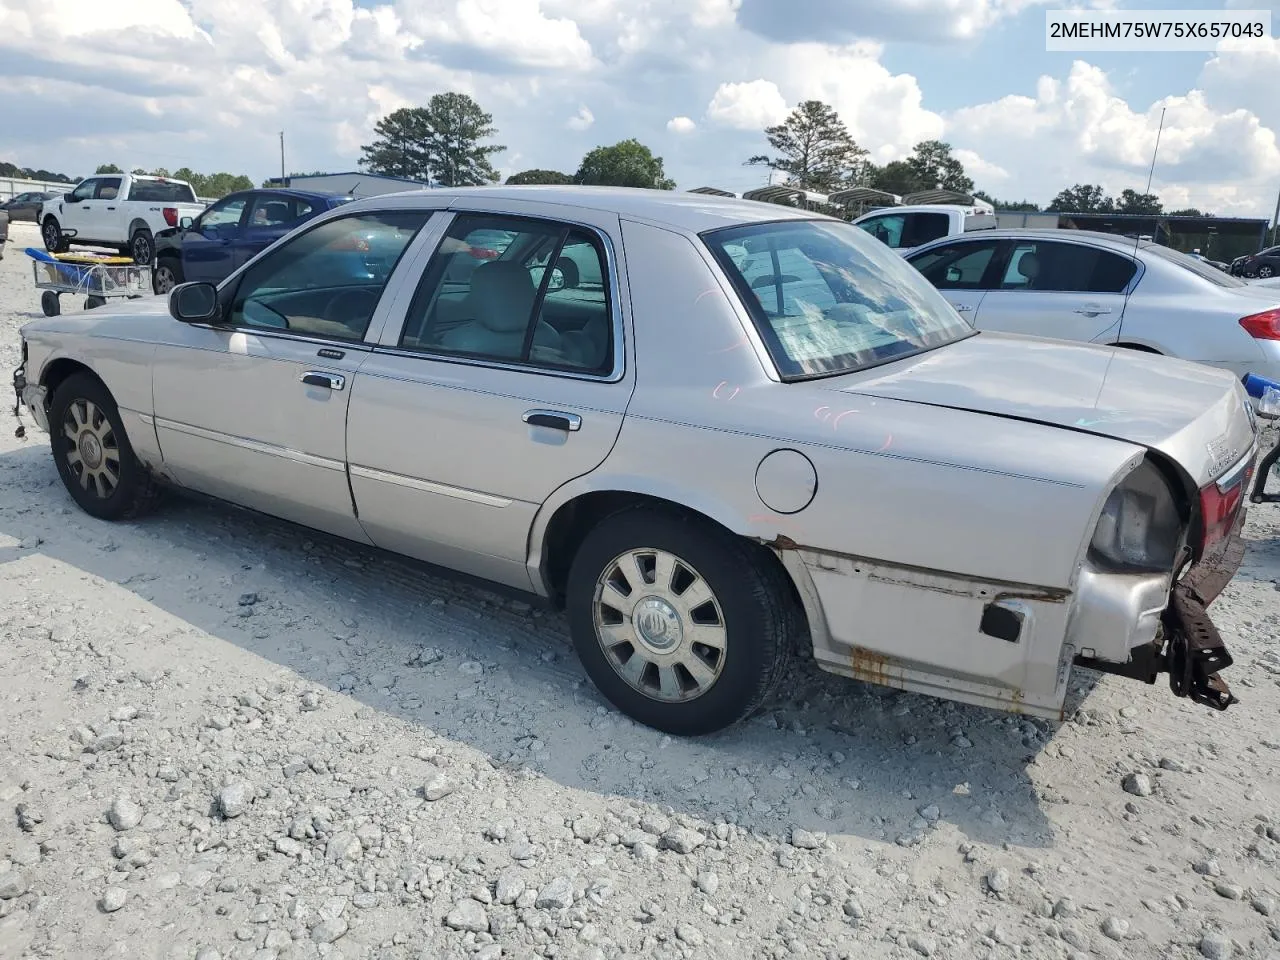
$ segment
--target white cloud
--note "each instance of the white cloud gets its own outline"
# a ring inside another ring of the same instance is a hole
[[[964,167],[967,174],[976,181],[980,181],[984,184],[996,187],[1010,179],[1011,175],[1009,171],[998,165],[990,162],[972,150],[960,148],[953,151],[953,155]]]
[[[589,108],[583,105],[574,116],[567,121],[567,126],[572,129],[582,131],[589,129],[595,123],[595,118]]]
[[[746,130],[759,130],[782,121],[788,113],[787,104],[776,83],[768,80],[758,79],[753,81],[722,83],[716,90],[706,110],[707,118],[716,124]]]
[[[668,121],[665,128],[670,132],[680,134],[686,134],[694,132],[696,128],[696,123],[690,118],[686,116],[677,116]]]
[[[1017,174],[1011,181],[1016,192],[1033,193],[1045,202],[1066,185],[1095,181],[1116,195],[1125,188],[1144,190],[1162,112],[1166,112],[1152,191],[1170,196],[1166,203],[1206,207],[1222,215],[1255,215],[1261,213],[1259,198],[1275,190],[1267,185],[1280,167],[1280,150],[1275,133],[1248,110],[1215,111],[1201,90],[1167,97],[1138,111],[1117,95],[1105,71],[1077,60],[1064,81],[1042,76],[1035,97],[1015,96],[953,112],[947,117],[948,136],[958,146],[979,150],[985,159]]]
[[[543,11],[540,0],[398,0],[397,13],[407,28],[426,41],[442,41],[474,52],[498,57],[510,63],[532,68],[577,71],[590,69],[596,61],[588,41],[583,38],[575,21],[567,17],[550,17]],[[350,0],[329,0],[349,4]]]

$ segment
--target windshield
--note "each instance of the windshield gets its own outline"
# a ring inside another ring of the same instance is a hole
[[[1182,266],[1208,281],[1222,287],[1239,287],[1247,285],[1242,281],[1205,261],[1159,244],[1149,243],[1142,248],[1144,253],[1151,253]]]
[[[794,220],[724,228],[702,236],[727,273],[756,323],[782,378],[793,379],[850,372],[949,343],[976,332],[924,278],[900,256],[855,226],[835,220]]]

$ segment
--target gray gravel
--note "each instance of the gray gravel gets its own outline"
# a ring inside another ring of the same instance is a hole
[[[59,484],[42,434],[18,441],[7,406],[0,413],[0,956],[66,958],[148,955],[164,960],[614,958],[872,958],[1272,958],[1279,952],[1280,844],[1280,509],[1254,507],[1246,569],[1213,610],[1237,660],[1227,676],[1243,702],[1222,715],[1171,697],[1166,688],[1077,672],[1068,720],[1044,723],[853,683],[798,665],[779,700],[739,728],[694,742],[673,739],[620,718],[583,679],[559,616],[427,573],[408,563],[214,504],[173,497],[144,522],[105,525],[77,511]],[[21,246],[38,241],[21,223],[0,266],[0,367],[17,365],[15,328],[39,308]]]

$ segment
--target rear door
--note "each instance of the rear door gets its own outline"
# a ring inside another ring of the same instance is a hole
[[[89,210],[83,235],[107,243],[123,243],[127,238],[123,235],[127,224],[121,206],[123,199],[121,195],[123,178],[119,176],[99,177],[93,200],[88,201]]]
[[[457,201],[443,237],[417,267],[422,276],[407,303],[397,303],[381,341],[362,366],[348,413],[348,453],[351,484],[361,523],[376,545],[527,590],[531,585],[526,563],[529,531],[539,507],[559,486],[598,467],[614,445],[632,389],[633,373],[624,360],[622,326],[626,300],[617,216],[581,207],[569,223],[536,204],[522,205],[526,216],[457,208],[477,201]]]
[[[197,218],[182,239],[182,266],[184,278],[188,281],[201,281],[218,283],[231,274],[236,266],[234,244],[239,237],[252,194],[242,193],[229,196],[215,203]]]
[[[993,283],[1002,262],[1000,254],[1002,243],[997,239],[973,239],[954,241],[911,254],[906,260],[931,282],[966,320],[973,324],[986,292]]]
[[[1128,293],[1138,278],[1138,265],[1133,259],[1107,249],[1082,242],[1029,238],[1007,241],[999,276],[983,297],[976,313],[976,325],[981,329],[1084,342],[1112,342],[1120,327]]]

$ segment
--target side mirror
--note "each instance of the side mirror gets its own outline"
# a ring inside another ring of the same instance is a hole
[[[186,323],[202,323],[215,322],[218,317],[220,308],[216,288],[213,284],[205,282],[188,282],[177,285],[170,291],[168,301],[169,312],[174,319]]]
[[[179,219],[178,225],[181,230],[189,230],[192,226],[194,222],[193,218],[189,216],[184,216]]]
[[[75,202],[74,192],[68,192],[64,193],[62,199],[66,202]]]

